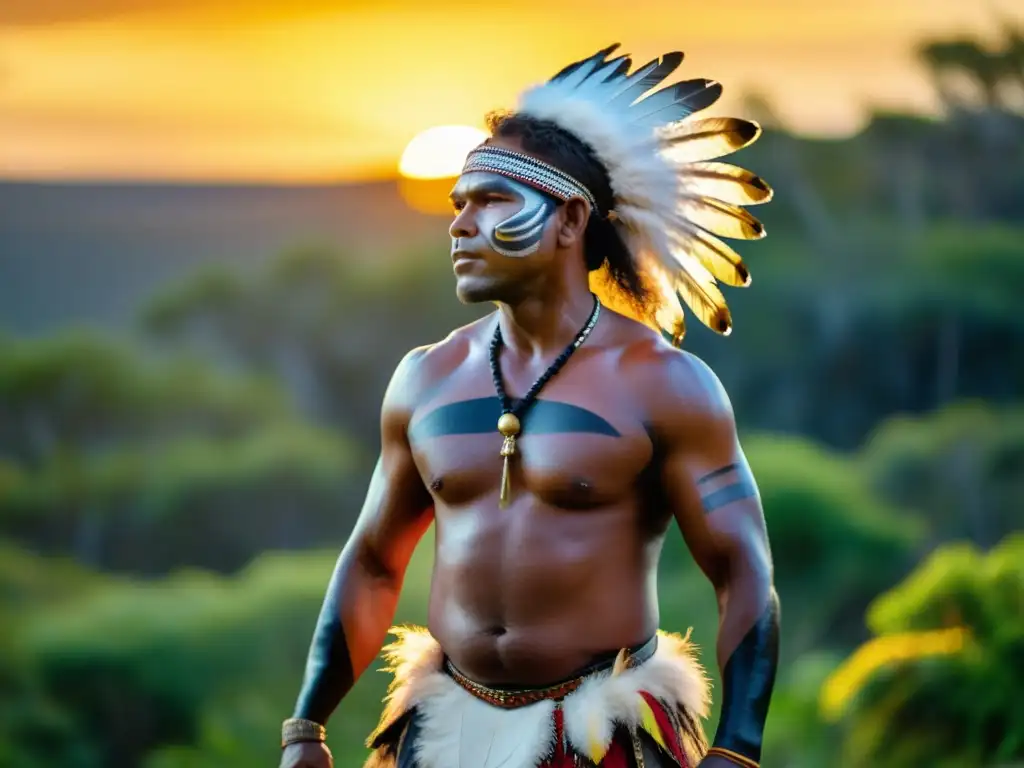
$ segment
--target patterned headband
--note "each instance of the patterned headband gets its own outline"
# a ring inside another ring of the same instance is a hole
[[[569,175],[549,164],[528,155],[504,148],[482,145],[470,152],[462,172],[467,173],[475,171],[495,173],[519,181],[548,194],[564,202],[574,197],[583,197],[589,204],[593,212],[598,210],[596,199],[588,189]]]

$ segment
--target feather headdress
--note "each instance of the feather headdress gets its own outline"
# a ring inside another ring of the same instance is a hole
[[[728,335],[733,323],[719,284],[747,286],[751,278],[739,255],[720,238],[755,239],[765,236],[764,227],[741,206],[768,202],[773,190],[758,176],[739,167],[714,161],[753,143],[762,133],[757,123],[737,118],[686,119],[715,103],[721,94],[721,84],[707,79],[683,80],[651,92],[679,67],[684,54],[672,51],[630,72],[632,61],[627,55],[608,59],[618,43],[561,70],[551,80],[523,92],[516,112],[555,123],[590,147],[608,172],[614,199],[610,216],[657,300],[645,317],[619,294],[605,269],[592,273],[592,287],[603,302],[658,329],[677,346],[685,333],[684,302],[711,330]]]

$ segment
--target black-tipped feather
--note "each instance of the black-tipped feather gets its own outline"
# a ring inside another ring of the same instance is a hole
[[[631,121],[640,123],[655,125],[678,121],[710,106],[716,102],[722,93],[722,85],[706,78],[681,82],[666,87],[637,103],[630,111]]]
[[[628,105],[659,84],[680,66],[684,55],[680,52],[669,52],[659,59],[655,59],[628,77],[621,87],[609,101],[611,105]]]
[[[625,77],[632,65],[632,61],[630,55],[626,55],[612,61],[619,61],[619,63],[615,70],[602,81],[606,83],[619,78]]]
[[[759,125],[746,119],[727,118],[707,118],[691,121],[678,122],[659,129],[659,135],[664,144],[663,155],[666,159],[678,165],[711,160],[733,153],[752,143],[759,137],[761,130]]]
[[[684,306],[688,306],[701,322],[718,333],[729,334],[733,322],[719,285],[746,286],[751,276],[739,255],[719,237],[753,240],[765,236],[763,224],[740,206],[770,201],[773,191],[759,176],[738,167],[711,161],[749,145],[759,137],[761,129],[755,122],[733,118],[708,118],[690,121],[685,119],[711,106],[721,97],[722,85],[710,79],[692,79],[660,87],[684,60],[682,52],[670,52],[629,72],[633,60],[627,54],[609,59],[617,44],[562,69],[550,82],[557,84],[559,98],[579,99],[598,111],[580,119],[596,119],[606,109],[610,119],[642,136],[644,129],[652,129],[660,157],[676,175],[677,191],[667,202],[674,211],[646,211],[654,216],[640,215],[646,204],[631,202],[628,191],[617,209],[622,212],[617,226],[633,249],[644,271],[657,279],[658,309],[636,318],[660,329],[673,344],[680,345],[685,331]],[[609,277],[600,285],[591,279],[592,290],[616,308],[616,290]],[[625,184],[642,186],[643,180],[629,177]],[[618,309],[628,315],[633,311],[624,304]]]
[[[748,170],[730,164],[719,162],[696,162],[685,165],[684,181],[688,191],[736,205],[756,205],[766,203],[772,199],[773,190],[761,177]]]
[[[555,76],[551,78],[550,82],[558,82],[566,79],[570,75],[578,70],[585,65],[589,64],[593,66],[601,64],[607,57],[611,53],[621,46],[619,43],[615,43],[585,59],[584,59],[568,65],[558,72]]]

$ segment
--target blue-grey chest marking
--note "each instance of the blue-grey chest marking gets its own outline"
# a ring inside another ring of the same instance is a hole
[[[410,440],[414,442],[440,436],[497,433],[497,420],[501,414],[500,400],[496,397],[486,397],[450,403],[440,406],[412,424],[409,430]],[[605,419],[591,411],[568,403],[537,399],[523,417],[522,433],[526,435],[579,434],[596,434],[620,438],[620,433]]]

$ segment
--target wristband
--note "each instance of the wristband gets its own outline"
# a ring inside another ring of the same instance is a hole
[[[712,747],[707,751],[706,756],[716,755],[729,761],[742,768],[760,768],[759,763],[751,759],[733,751],[720,747]]]
[[[326,741],[326,730],[324,726],[314,721],[301,718],[289,718],[282,723],[282,748],[294,743],[307,742],[318,742],[322,743]]]

